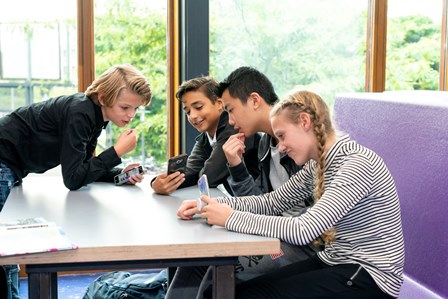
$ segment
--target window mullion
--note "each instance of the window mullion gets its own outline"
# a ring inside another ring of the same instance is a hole
[[[78,36],[78,91],[83,92],[93,81],[95,76],[94,53],[94,0],[78,0],[78,16],[77,20]]]

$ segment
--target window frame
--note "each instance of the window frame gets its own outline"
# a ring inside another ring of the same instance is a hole
[[[167,0],[167,52],[168,77],[167,112],[168,144],[167,155],[171,156],[190,151],[194,142],[194,137],[197,133],[188,123],[175,96],[176,89],[182,81],[187,80],[196,76],[209,74],[209,5],[208,0],[189,1],[185,0]],[[366,39],[367,48],[366,53],[365,92],[383,92],[385,88],[387,21],[387,0],[369,0]],[[94,63],[94,0],[78,0],[78,48],[83,50],[78,52],[78,71],[79,91],[84,91],[94,79],[95,70]],[[448,63],[447,0],[443,0],[443,6],[440,66],[439,71],[440,75],[439,90],[446,91],[448,84],[447,77]]]

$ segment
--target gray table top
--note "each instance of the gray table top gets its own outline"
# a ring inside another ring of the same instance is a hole
[[[209,226],[200,218],[189,221],[182,220],[177,217],[176,212],[181,202],[186,199],[195,199],[200,195],[196,186],[178,190],[169,196],[159,195],[153,192],[150,186],[151,177],[146,177],[142,184],[118,186],[108,183],[93,183],[76,191],[69,191],[64,185],[60,176],[40,176],[25,177],[22,186],[13,188],[0,217],[0,222],[33,217],[42,217],[62,227],[70,239],[80,247],[76,250],[42,253],[0,258],[0,264],[17,263],[27,264],[40,263],[50,263],[147,259],[167,259],[271,254],[279,252],[280,242],[276,239],[230,232],[221,227]],[[211,196],[219,196],[223,193],[217,189],[211,189]]]

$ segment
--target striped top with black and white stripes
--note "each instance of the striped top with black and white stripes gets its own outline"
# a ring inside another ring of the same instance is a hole
[[[233,207],[234,211],[228,219],[225,226],[229,230],[278,238],[290,244],[304,245],[309,243],[333,225],[336,230],[336,240],[318,254],[321,260],[330,265],[353,263],[359,264],[367,270],[380,288],[391,296],[398,297],[400,288],[403,282],[404,248],[399,201],[393,179],[382,158],[372,151],[351,140],[348,135],[338,137],[337,141],[330,149],[325,159],[325,191],[320,200],[304,214],[298,217],[280,217],[281,213],[302,202],[312,194],[314,186],[314,178],[316,165],[315,161],[310,161],[295,175],[290,178],[284,185],[272,192],[257,196],[249,196],[237,198],[217,198],[218,202],[226,203]]]

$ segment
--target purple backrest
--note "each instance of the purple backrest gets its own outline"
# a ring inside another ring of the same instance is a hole
[[[398,92],[370,93],[354,93],[340,94],[336,96],[333,114],[337,129],[345,132],[361,144],[373,150],[383,158],[394,178],[400,200],[405,247],[405,275],[442,297],[448,298],[448,92],[428,91],[400,91]]]

